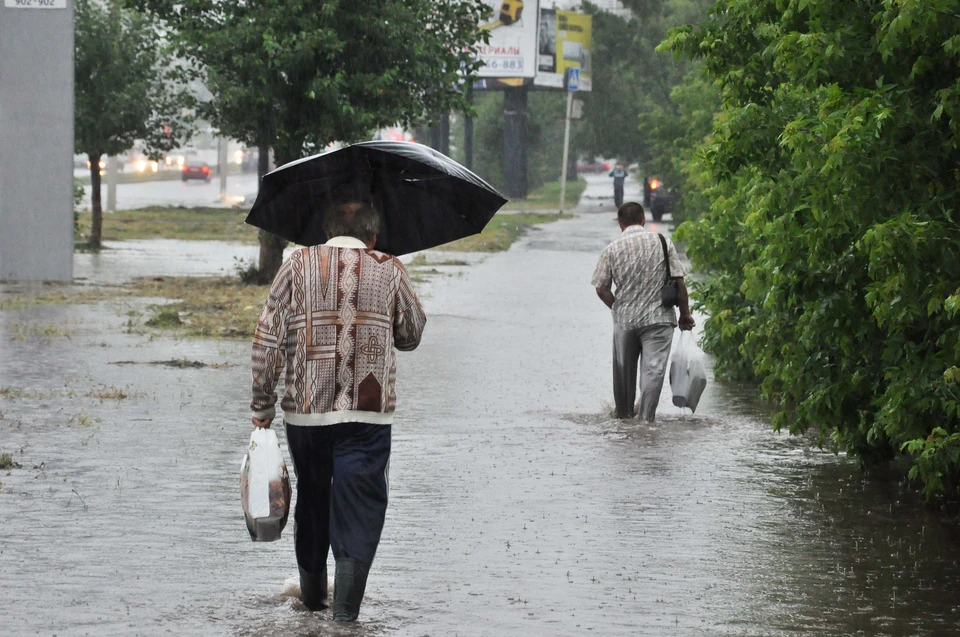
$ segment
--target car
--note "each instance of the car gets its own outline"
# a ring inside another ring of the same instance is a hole
[[[159,167],[159,162],[152,160],[145,156],[138,156],[131,159],[130,163],[136,173],[142,174],[149,173],[154,173],[158,171]]]
[[[197,148],[190,146],[177,149],[165,155],[163,159],[162,163],[166,168],[181,169],[193,158],[199,153]]]
[[[212,180],[212,172],[209,165],[204,162],[187,162],[183,165],[182,174],[182,181],[186,182],[192,179],[198,179],[208,183]]]

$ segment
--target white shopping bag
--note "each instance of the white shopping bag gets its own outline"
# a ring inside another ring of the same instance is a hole
[[[247,452],[241,466],[241,499],[247,527],[253,541],[274,541],[279,539],[288,517],[291,495],[291,489],[288,474],[276,433],[270,429],[257,428],[252,432]]]
[[[702,351],[697,345],[690,331],[681,331],[678,345],[673,357],[670,368],[670,381],[673,397],[673,404],[678,407],[689,407],[694,413],[706,385],[707,380]]]

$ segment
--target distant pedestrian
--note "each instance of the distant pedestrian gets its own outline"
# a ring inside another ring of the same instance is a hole
[[[645,177],[643,185],[643,205],[649,207],[651,203],[652,187],[650,177]]]
[[[617,164],[609,175],[614,181],[614,194],[615,204],[618,209],[623,204],[624,192],[624,184],[627,174],[622,164]]]
[[[395,405],[396,348],[405,352],[417,348],[426,319],[405,269],[397,259],[374,249],[381,219],[370,205],[353,201],[333,208],[322,220],[327,244],[297,250],[280,267],[260,317],[253,343],[253,425],[268,428],[275,416],[276,384],[285,371],[285,394],[281,403],[288,443],[297,477],[297,502],[295,514],[295,547],[303,602],[310,611],[327,607],[327,550],[332,547],[336,565],[332,617],[337,622],[357,619],[369,571],[381,536],[387,506],[391,427]]]
[[[688,294],[684,281],[684,270],[671,240],[646,230],[644,209],[639,203],[627,202],[618,209],[618,219],[622,234],[602,251],[592,281],[599,297],[612,311],[614,323],[613,350],[613,383],[617,418],[633,418],[637,386],[638,360],[640,364],[640,385],[641,395],[639,417],[646,422],[654,421],[672,344],[674,329],[678,324],[674,308],[662,307],[661,290],[666,277],[665,244],[669,260],[670,274],[677,281],[680,292],[680,311],[679,326],[681,330],[690,330],[696,325],[689,308]]]

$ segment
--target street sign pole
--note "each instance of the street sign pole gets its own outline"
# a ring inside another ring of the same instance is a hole
[[[566,106],[565,128],[561,177],[561,188],[559,213],[563,214],[565,207],[566,184],[568,168],[569,142],[571,119],[570,114],[572,102],[573,91],[568,91],[568,96]]]
[[[559,214],[563,214],[565,209],[565,201],[569,151],[569,143],[571,120],[571,114],[574,92],[579,89],[579,69],[570,69],[567,80],[567,98],[565,114],[565,126],[563,152],[563,162],[561,172],[561,188],[559,210]]]

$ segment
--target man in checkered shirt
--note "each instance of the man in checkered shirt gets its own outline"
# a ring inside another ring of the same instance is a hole
[[[599,297],[611,309],[614,322],[613,355],[614,396],[618,418],[633,418],[637,384],[638,361],[640,361],[640,383],[641,395],[639,417],[648,422],[654,421],[672,344],[673,332],[678,323],[674,308],[662,307],[661,290],[667,276],[663,246],[658,235],[646,230],[644,209],[639,203],[627,202],[618,209],[618,220],[622,234],[602,251],[592,281]],[[680,292],[680,311],[679,326],[681,330],[691,330],[695,324],[689,308],[688,294],[684,281],[684,270],[671,240],[665,237],[671,277],[677,282]]]

